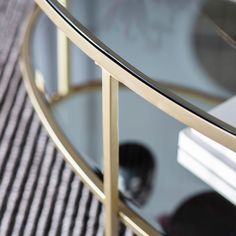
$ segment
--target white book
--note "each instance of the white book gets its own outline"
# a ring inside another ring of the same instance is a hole
[[[191,128],[187,128],[179,132],[179,138],[178,143],[179,147],[178,158],[178,162],[186,168],[188,169],[204,181],[210,185],[217,191],[231,199],[235,204],[236,184],[236,153],[216,142],[203,135],[197,131]],[[210,111],[211,114],[233,126],[236,127],[236,96],[216,107]],[[204,169],[204,173],[208,170],[208,175],[204,174],[204,178],[199,169],[199,165]],[[228,190],[226,195],[225,186],[229,189],[231,189],[230,195]],[[223,186],[222,183],[224,183],[224,187],[219,188],[219,186]],[[233,191],[235,194],[231,195]],[[191,166],[188,164],[191,163]],[[232,197],[235,199],[234,201]]]
[[[178,150],[178,162],[184,167],[214,189],[216,191],[230,201],[235,205],[236,205],[236,190],[230,185],[221,178],[220,177],[216,175],[206,167],[198,162],[197,160],[190,155],[186,153],[180,148]]]

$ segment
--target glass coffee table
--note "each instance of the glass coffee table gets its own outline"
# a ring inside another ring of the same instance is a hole
[[[73,169],[105,206],[105,235],[115,235],[117,231],[117,220],[119,219],[139,235],[168,235],[172,236],[199,235],[234,235],[236,231],[235,219],[236,215],[236,167],[236,130],[235,125],[236,109],[232,106],[221,115],[217,112],[207,112],[234,97],[236,89],[235,77],[236,73],[236,32],[234,28],[236,20],[236,4],[232,1],[152,0],[148,1],[114,0],[110,1],[102,0],[97,1],[73,0],[66,2],[61,2],[54,0],[36,0],[43,12],[36,8],[29,22],[22,51],[22,68],[27,89],[33,104],[48,132]],[[194,136],[194,140],[201,139],[203,146],[194,142],[189,132],[200,132],[199,136]],[[211,153],[205,146],[211,146]]]

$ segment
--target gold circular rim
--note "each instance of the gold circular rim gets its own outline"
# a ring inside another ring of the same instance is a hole
[[[177,94],[181,94],[187,96],[197,99],[199,101],[207,101],[208,104],[211,104],[215,106],[225,101],[227,99],[226,98],[218,96],[207,94],[198,90],[197,90],[172,84],[162,83],[165,86],[169,89],[173,91]],[[101,80],[94,80],[94,81],[86,83],[79,85],[75,85],[70,87],[70,91],[66,94],[65,95],[55,94],[49,98],[49,103],[52,107],[53,106],[63,101],[68,99],[73,96],[77,95],[78,93],[82,93],[93,90],[97,90],[97,89],[102,87],[102,83]],[[121,88],[125,88],[125,86],[121,84],[120,86]]]
[[[47,131],[59,150],[60,150],[68,164],[71,166],[75,173],[81,177],[81,179],[98,198],[104,204],[105,198],[102,182],[84,161],[80,158],[78,154],[61,131],[59,126],[55,122],[52,114],[50,110],[47,106],[48,105],[47,101],[43,98],[42,93],[38,89],[34,81],[34,74],[32,69],[32,65],[30,55],[30,45],[32,33],[35,24],[41,12],[37,6],[35,10],[28,21],[28,26],[24,38],[24,42],[22,47],[20,64],[23,78],[28,94],[35,109],[40,119]],[[158,232],[138,215],[132,210],[126,206],[123,202],[119,201],[119,217],[122,222],[133,230],[137,235],[144,236],[152,235],[155,236],[162,236]]]

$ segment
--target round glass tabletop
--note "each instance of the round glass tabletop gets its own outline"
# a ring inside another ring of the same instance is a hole
[[[168,88],[169,84],[195,90],[210,97],[219,97],[223,101],[233,97],[236,89],[235,77],[236,59],[236,37],[235,33],[236,11],[236,4],[232,1],[180,0],[163,1],[159,0],[137,1],[116,0],[110,1],[106,0],[94,1],[81,0],[75,1],[68,1],[67,11],[55,0],[46,1],[80,34],[101,52],[131,73],[137,78],[181,106],[208,121],[234,135],[236,134],[235,119],[225,118],[203,112],[207,111],[194,101],[175,93],[175,89]],[[74,72],[78,73],[79,67],[71,67]]]
[[[101,41],[127,61],[147,75],[140,78],[155,89],[161,89],[178,102],[192,110],[210,119],[206,112],[233,96],[234,92],[233,74],[235,74],[233,58],[226,63],[222,58],[233,57],[235,52],[231,45],[218,31],[218,27],[233,40],[231,29],[233,18],[225,25],[219,20],[221,16],[218,12],[227,8],[229,3],[234,11],[234,4],[230,2],[210,5],[203,1],[171,1],[154,0],[150,1],[103,0],[99,1],[87,1],[77,0],[70,1],[69,12],[97,37]],[[236,208],[232,199],[235,195],[235,185],[226,195],[226,188],[216,188],[214,184],[210,184],[204,176],[200,180],[191,169],[191,162],[187,168],[182,160],[189,154],[185,152],[179,142],[180,132],[186,127],[178,121],[157,109],[124,86],[120,86],[119,99],[120,166],[119,175],[120,198],[142,218],[163,235],[175,236],[216,235],[223,236],[236,234],[235,224]],[[57,91],[58,87],[57,48],[56,42],[57,30],[53,24],[45,15],[41,15],[36,22],[30,44],[31,50],[32,66],[38,88],[42,82],[44,91],[41,95],[52,114],[53,120],[59,127],[71,145],[97,175],[101,179],[103,178],[102,149],[102,123],[101,72],[98,66],[79,50],[75,45],[71,44],[70,48],[71,62],[71,93],[65,96],[58,96]],[[234,126],[217,120],[212,120],[218,125],[227,129],[234,134],[235,130]],[[207,172],[209,178],[219,186],[221,181]],[[222,74],[226,76],[232,83],[222,83]],[[206,168],[201,165],[197,170],[205,174]],[[126,64],[128,70],[138,71]],[[225,44],[219,49],[221,39]],[[56,3],[51,0],[52,6],[57,7]],[[194,150],[191,155],[195,155]]]

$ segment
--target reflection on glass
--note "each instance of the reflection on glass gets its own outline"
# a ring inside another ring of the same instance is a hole
[[[186,200],[181,204],[178,207],[174,213],[169,216],[163,216],[158,219],[168,236],[236,236],[236,207],[226,200],[221,196],[214,192],[206,192],[194,196]]]
[[[235,28],[236,22],[236,3],[229,1],[207,1],[207,2],[202,10],[202,12],[196,25],[195,34],[195,42],[197,54],[200,62],[203,67],[209,75],[212,80],[221,86],[229,91],[236,92],[236,84],[235,80],[236,68],[236,32]]]
[[[119,154],[120,171],[119,174],[119,188],[122,193],[123,200],[129,200],[139,207],[143,206],[146,202],[151,193],[153,183],[153,179],[154,171],[157,168],[155,163],[156,159],[148,149],[148,148],[141,144],[137,143],[125,143],[120,145]]]
[[[132,203],[139,207],[144,206],[150,196],[152,192],[154,179],[153,180],[154,174],[155,169],[156,171],[156,161],[153,156],[149,149],[142,144],[133,142],[127,142],[120,145],[119,150],[119,166],[120,164],[118,187],[120,192],[120,196],[122,200],[128,203]],[[103,175],[102,171],[98,168],[94,168],[95,172],[100,179],[103,180]]]

